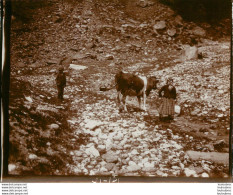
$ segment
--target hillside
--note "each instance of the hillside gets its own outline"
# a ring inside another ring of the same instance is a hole
[[[76,1],[61,1],[51,0],[45,5],[38,5],[32,12],[26,21],[17,17],[12,21],[11,42],[11,59],[10,118],[10,146],[9,173],[15,175],[104,175],[127,176],[191,177],[228,177],[229,169],[228,163],[230,120],[230,19],[223,19],[215,23],[186,21],[169,6],[158,1],[102,1],[98,0]],[[172,77],[178,92],[177,104],[181,108],[181,112],[172,123],[160,122],[158,118],[158,107],[160,103],[157,90],[152,92],[147,100],[148,112],[139,111],[136,98],[128,98],[128,113],[120,112],[116,102],[116,89],[105,92],[98,90],[102,86],[110,86],[114,84],[114,75],[120,70],[150,76],[156,76],[159,80],[159,88],[165,84],[167,77]],[[66,69],[67,83],[63,102],[58,101],[55,80],[59,63]]]

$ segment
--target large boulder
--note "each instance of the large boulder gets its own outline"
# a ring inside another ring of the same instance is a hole
[[[184,48],[184,52],[183,56],[184,60],[193,60],[198,59],[198,48],[195,46],[186,46],[185,50]]]
[[[229,154],[227,153],[211,152],[203,152],[191,151],[187,151],[187,154],[190,158],[191,159],[195,161],[200,160],[204,160],[211,161],[217,164],[222,164],[227,165],[229,162]]]

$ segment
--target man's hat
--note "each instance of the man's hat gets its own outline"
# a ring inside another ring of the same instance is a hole
[[[64,67],[60,66],[58,70],[61,72],[62,71],[64,71]]]

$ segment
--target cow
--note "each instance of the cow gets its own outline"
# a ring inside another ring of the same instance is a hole
[[[126,101],[128,96],[137,96],[138,101],[139,103],[139,107],[145,111],[146,111],[146,98],[150,93],[152,89],[157,89],[157,85],[158,81],[155,76],[150,77],[148,78],[144,76],[138,76],[130,73],[126,73],[122,71],[120,71],[115,75],[115,79],[116,89],[118,93],[117,98],[119,104],[121,105],[123,101],[123,105],[124,109],[127,113]],[[143,107],[141,107],[141,98],[143,98]]]

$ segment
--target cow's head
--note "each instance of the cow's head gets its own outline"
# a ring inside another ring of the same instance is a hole
[[[151,78],[150,76],[150,80],[152,89],[157,89],[157,85],[159,81],[155,76],[152,76]]]

